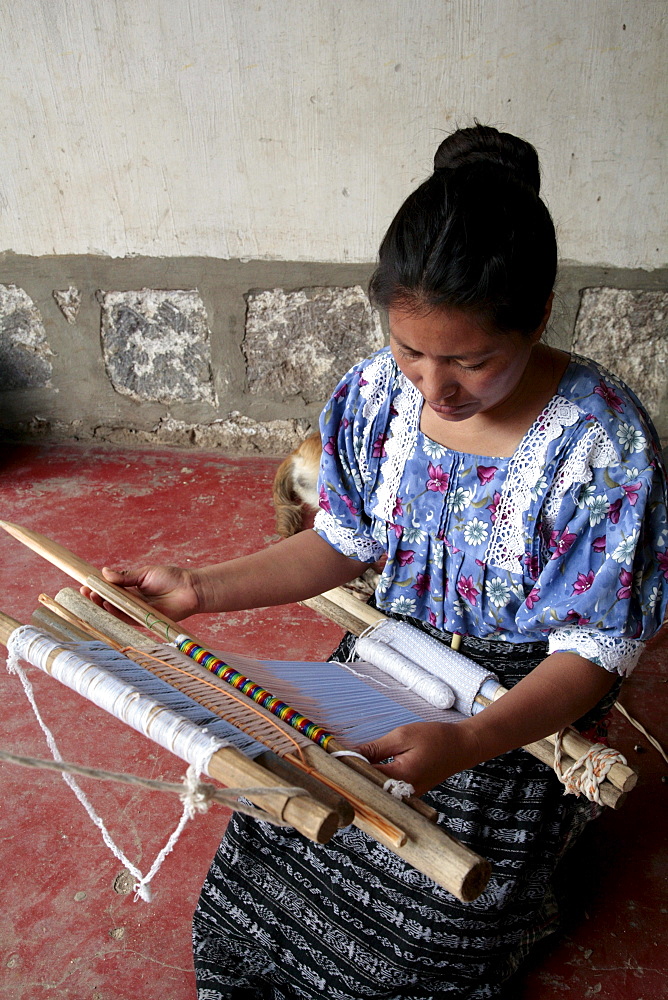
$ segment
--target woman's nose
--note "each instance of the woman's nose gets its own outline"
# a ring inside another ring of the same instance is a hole
[[[421,385],[420,383],[419,388],[424,398],[433,403],[443,403],[450,397],[456,393],[458,386],[457,382],[450,372],[446,372],[439,368],[425,368],[422,374]]]

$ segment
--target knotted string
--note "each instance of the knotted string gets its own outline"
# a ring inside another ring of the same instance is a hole
[[[566,729],[558,731],[555,741],[554,769],[557,776],[564,786],[564,794],[585,795],[587,799],[601,806],[600,786],[615,763],[627,764],[627,760],[620,752],[600,744],[593,745],[577,760],[565,770],[562,769],[562,740]],[[581,775],[576,773],[582,769]]]

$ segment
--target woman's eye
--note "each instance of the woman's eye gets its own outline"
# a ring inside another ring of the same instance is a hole
[[[459,364],[459,367],[467,371],[474,371],[479,369],[484,366],[484,361],[476,365],[465,365]]]

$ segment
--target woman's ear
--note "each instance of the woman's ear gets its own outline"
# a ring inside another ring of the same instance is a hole
[[[547,300],[543,316],[539,325],[532,335],[532,340],[535,344],[540,340],[548,324],[551,314],[554,297],[554,292],[551,292]]]

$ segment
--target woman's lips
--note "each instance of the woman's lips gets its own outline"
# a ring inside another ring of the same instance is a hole
[[[470,401],[465,403],[454,405],[446,405],[429,402],[428,404],[432,410],[433,410],[437,413],[444,415],[449,415],[460,412],[472,405]]]

